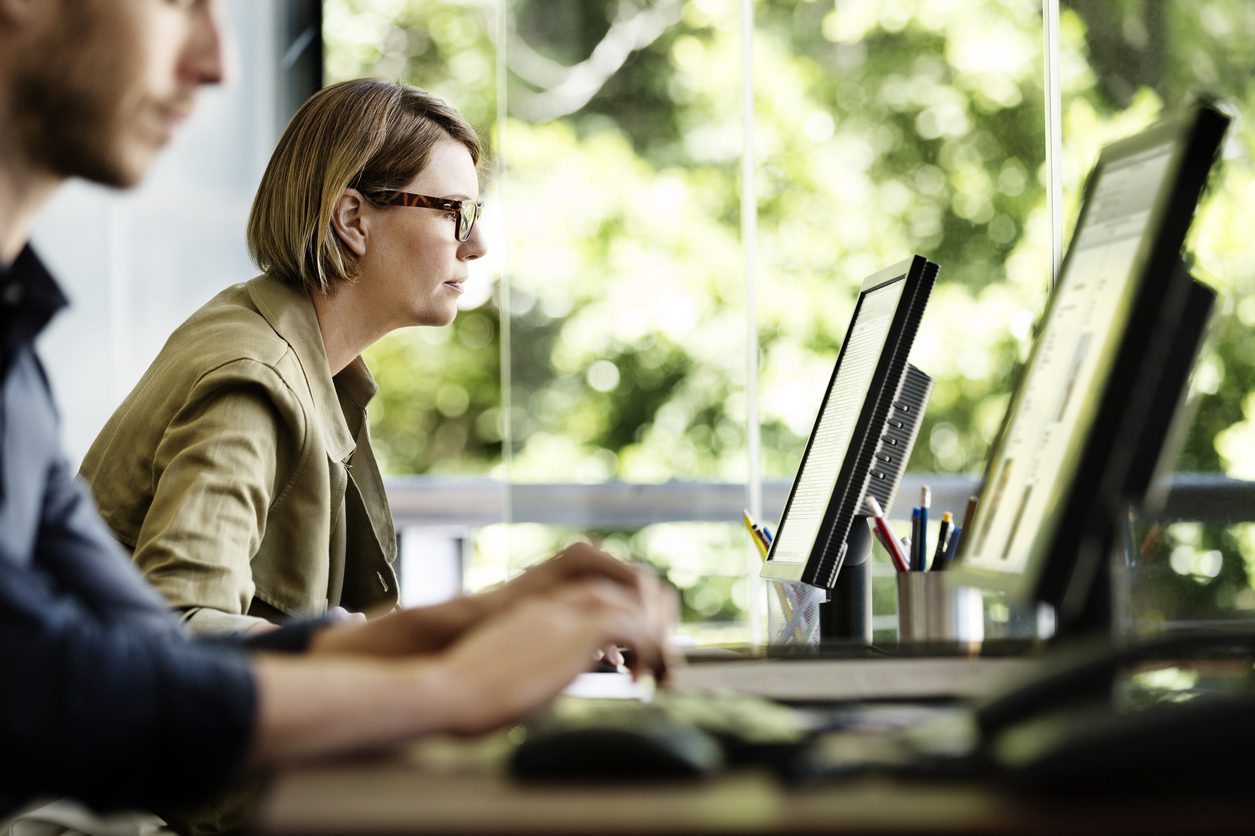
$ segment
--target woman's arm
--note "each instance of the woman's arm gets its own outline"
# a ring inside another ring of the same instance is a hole
[[[468,631],[443,652],[416,658],[387,658],[338,655],[287,658],[259,656],[253,669],[258,687],[258,724],[252,749],[255,762],[270,763],[378,747],[430,733],[479,734],[519,721],[547,704],[584,669],[595,650],[611,642],[630,646],[639,671],[666,678],[665,638],[670,622],[658,618],[669,606],[644,606],[628,587],[606,579],[585,579],[564,582],[544,594],[533,595]]]
[[[246,631],[267,624],[265,620],[247,615],[255,590],[251,564],[266,530],[268,511],[283,473],[290,472],[290,464],[281,468],[280,458],[293,455],[283,440],[290,433],[267,389],[248,376],[258,374],[257,364],[242,360],[247,369],[223,369],[200,383],[166,427],[153,454],[154,493],[139,530],[132,556],[147,579],[185,619],[193,633],[216,634]]]
[[[650,619],[674,619],[674,614],[654,612],[667,598],[659,591],[657,579],[650,572],[618,560],[588,544],[572,545],[551,559],[533,567],[506,584],[480,594],[460,597],[438,605],[399,611],[364,625],[334,625],[320,632],[313,640],[310,650],[316,653],[347,653],[377,655],[407,655],[437,652],[459,639],[470,629],[522,601],[551,592],[570,582],[586,580],[603,580],[618,586],[638,606],[648,611]]]

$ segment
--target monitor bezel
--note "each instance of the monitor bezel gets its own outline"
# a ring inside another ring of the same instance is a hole
[[[1064,617],[1082,606],[1111,545],[1107,540],[1129,503],[1141,500],[1127,491],[1132,456],[1138,454],[1139,428],[1155,392],[1150,380],[1159,361],[1172,346],[1154,338],[1157,333],[1175,333],[1174,324],[1185,302],[1189,287],[1177,280],[1180,252],[1229,119],[1209,104],[1201,103],[1182,114],[1162,120],[1138,134],[1104,147],[1086,182],[1082,206],[1074,230],[1084,229],[1094,192],[1104,171],[1113,164],[1169,143],[1175,144],[1166,187],[1152,211],[1135,260],[1136,282],[1128,317],[1094,416],[1093,428],[1082,443],[1075,472],[1067,488],[1059,488],[1055,530],[1048,534],[1020,574],[962,564],[971,540],[961,541],[954,582],[1007,592],[1013,599],[1039,601],[1055,606]],[[969,528],[979,525],[994,466],[1000,461],[1008,430],[1040,346],[1036,341],[1020,372],[997,439],[987,460],[978,506]],[[1060,294],[1052,293],[1034,334],[1041,334],[1053,313]],[[1058,275],[1065,281],[1075,251],[1069,246]]]

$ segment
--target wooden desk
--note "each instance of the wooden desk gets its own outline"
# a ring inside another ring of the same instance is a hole
[[[589,786],[517,784],[501,772],[500,740],[461,745],[437,742],[374,759],[304,768],[279,774],[254,813],[253,830],[267,836],[346,834],[488,833],[547,834],[606,833],[816,833],[1041,834],[1045,836],[1122,833],[1250,833],[1255,807],[1155,801],[1097,803],[1063,799],[1023,799],[965,784],[901,783],[870,779],[793,791],[756,772],[741,772],[710,780],[687,783]]]
[[[587,833],[874,833],[981,834],[1004,833],[1080,836],[1124,832],[1146,834],[1251,833],[1255,819],[1255,792],[1244,803],[1173,799],[1152,794],[1138,800],[1089,800],[1073,797],[1028,797],[969,782],[948,783],[864,778],[801,788],[783,786],[766,773],[745,770],[702,781],[641,784],[565,785],[517,784],[504,772],[511,742],[507,733],[474,741],[430,740],[373,758],[292,769],[277,775],[254,812],[253,829],[266,836],[346,834],[469,833],[564,834]],[[857,681],[864,662],[836,661],[824,665],[790,667],[787,686],[813,688],[827,697],[857,697],[873,685]],[[688,671],[695,686],[751,689],[776,698],[772,667],[752,663],[725,670],[720,665]],[[924,661],[919,671],[937,668],[935,680],[943,685],[956,673],[965,678],[1004,673],[994,668],[964,668],[965,662]],[[754,682],[724,681],[732,674],[749,676]],[[1235,765],[1236,775],[1252,775],[1249,765]],[[1243,676],[1249,676],[1249,660],[1239,666]],[[916,686],[931,694],[936,683]],[[1197,764],[1181,763],[1180,770],[1197,768]]]

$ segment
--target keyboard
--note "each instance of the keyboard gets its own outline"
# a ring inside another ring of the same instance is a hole
[[[582,781],[646,779],[709,775],[744,763],[785,770],[791,759],[808,746],[817,725],[807,712],[755,697],[735,694],[699,694],[658,691],[648,701],[631,699],[603,699],[562,696],[545,713],[526,724],[523,738],[510,761],[513,773],[520,779]]]

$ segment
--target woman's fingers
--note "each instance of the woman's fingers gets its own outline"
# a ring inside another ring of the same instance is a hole
[[[587,667],[588,659],[599,649],[611,644],[630,647],[633,673],[651,672],[661,678],[666,676],[665,635],[633,594],[610,580],[568,581],[544,595],[533,596],[474,629],[446,653],[453,680],[463,689],[466,715],[462,730],[475,733],[516,721],[546,704]]]
[[[364,624],[368,621],[365,613],[350,611],[340,606],[336,606],[327,610],[326,614],[331,620],[351,624]]]

